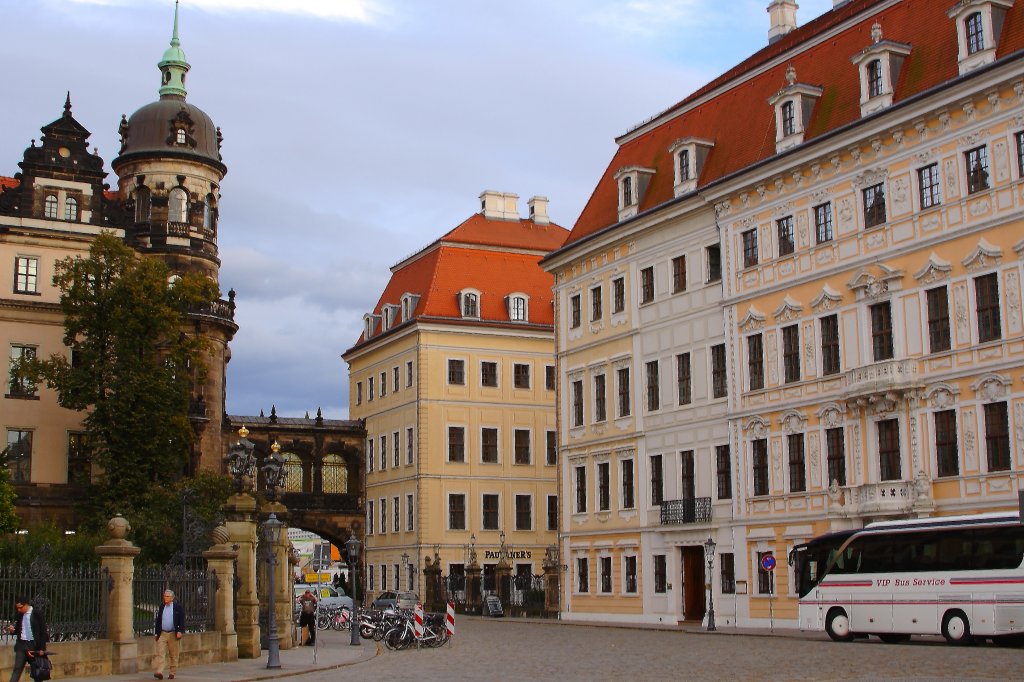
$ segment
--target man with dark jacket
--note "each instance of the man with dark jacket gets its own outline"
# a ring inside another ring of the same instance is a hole
[[[154,677],[159,680],[163,680],[163,672],[165,661],[169,657],[169,679],[174,679],[177,670],[179,649],[179,641],[185,632],[183,610],[181,606],[174,601],[174,591],[167,589],[163,595],[163,603],[157,612],[155,617],[156,655],[154,659]]]
[[[24,666],[37,655],[45,651],[49,638],[48,632],[42,614],[31,606],[27,597],[21,596],[16,599],[16,607],[17,615],[7,629],[8,633],[15,634],[15,642],[14,646],[15,656],[14,665],[9,682],[19,682]]]

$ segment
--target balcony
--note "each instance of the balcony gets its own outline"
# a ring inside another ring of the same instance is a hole
[[[901,396],[904,391],[920,386],[918,375],[918,365],[916,360],[905,359],[878,362],[849,370],[846,374],[846,399],[862,407],[867,404],[883,397],[892,400]]]
[[[213,301],[207,304],[192,307],[189,311],[189,315],[200,317],[212,318],[223,323],[227,323],[231,326],[236,326],[233,319],[235,307],[233,294],[232,290],[228,301],[220,300]]]
[[[848,506],[852,507],[851,511],[861,514],[905,514],[911,512],[916,494],[913,481],[888,481],[887,482],[873,483],[847,488]]]
[[[712,516],[712,501],[710,497],[694,498],[662,501],[661,506],[661,525],[679,525],[703,523],[710,523]]]

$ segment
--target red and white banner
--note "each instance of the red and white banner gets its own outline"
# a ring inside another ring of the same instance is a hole
[[[455,608],[454,601],[450,600],[447,604],[446,619],[445,623],[448,636],[452,638],[455,634]]]
[[[416,604],[414,611],[414,634],[416,639],[421,639],[424,633],[423,614],[423,608],[422,603],[418,601]]]

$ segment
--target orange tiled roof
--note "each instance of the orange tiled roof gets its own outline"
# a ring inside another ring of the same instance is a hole
[[[785,72],[791,64],[796,72],[797,82],[824,88],[805,129],[806,142],[860,119],[860,90],[858,70],[849,60],[872,42],[871,27],[877,21],[882,27],[884,39],[912,45],[912,51],[904,63],[894,92],[894,104],[958,77],[956,24],[945,13],[955,3],[936,0],[906,0],[881,11],[871,9],[882,0],[854,0],[785,35],[677,104],[648,124],[652,128],[621,136],[618,148],[566,241],[567,246],[618,222],[618,191],[613,175],[621,168],[633,165],[657,169],[638,208],[641,213],[673,198],[674,168],[669,146],[680,137],[706,138],[714,142],[697,182],[700,188],[775,155],[775,114],[768,100],[786,85]],[[996,55],[1000,58],[1024,48],[1024,2],[1017,2],[1007,14]],[[855,25],[797,54],[799,46],[863,13]],[[756,70],[792,50],[793,56],[760,73]]]
[[[489,219],[477,212],[437,241],[517,249],[537,250],[546,253],[562,246],[568,234],[566,229],[554,223],[538,224],[528,219],[521,219],[517,221],[501,221]]]
[[[14,178],[4,176],[0,176],[0,188],[5,188],[3,187],[12,188],[17,187],[20,183],[20,181]]]

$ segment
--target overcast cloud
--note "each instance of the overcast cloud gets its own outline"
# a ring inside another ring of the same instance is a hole
[[[223,183],[220,222],[221,288],[236,290],[238,331],[229,364],[228,411],[233,414],[269,413],[272,404],[282,416],[314,415],[319,406],[327,418],[347,418],[347,367],[339,356],[359,338],[362,315],[374,305],[395,264],[478,210],[478,195],[484,188],[519,193],[522,212],[529,196],[547,195],[553,220],[570,229],[614,152],[614,137],[674,103],[764,45],[768,31],[767,0],[430,0],[183,0],[180,18],[181,43],[191,65],[188,100],[206,111],[224,131],[223,156],[230,170]],[[75,118],[93,133],[91,141],[108,164],[116,155],[119,118],[158,98],[158,62],[170,39],[174,2],[163,0],[0,0],[0,63],[4,64],[4,98],[0,113],[0,175],[13,175],[31,138],[61,114],[66,91],[70,90]],[[801,0],[798,16],[802,24],[832,7],[832,0]]]

